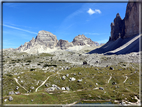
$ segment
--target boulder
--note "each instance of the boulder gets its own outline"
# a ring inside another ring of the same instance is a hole
[[[104,88],[103,87],[99,87],[100,90],[104,90]]]
[[[33,91],[34,87],[33,86],[30,87]]]
[[[70,90],[69,87],[64,88],[68,91]]]
[[[114,70],[114,68],[112,67],[108,68],[111,70]]]
[[[9,96],[8,100],[11,101],[13,100],[13,97],[11,96]]]
[[[69,77],[69,74],[66,74],[66,77]]]
[[[78,79],[78,82],[81,82],[82,80],[83,79]]]
[[[66,78],[66,76],[62,76],[62,80],[65,80]]]
[[[8,95],[14,95],[15,94],[14,91],[10,91]]]
[[[65,87],[62,87],[61,90],[65,90]]]
[[[77,73],[80,75],[83,73],[79,72]]]
[[[16,86],[16,90],[20,89],[19,88],[19,86]]]
[[[116,82],[112,82],[112,85],[116,85]]]
[[[87,65],[87,62],[85,61],[83,61],[83,65]]]
[[[75,81],[76,79],[74,77],[70,77],[71,82],[72,81]]]
[[[17,95],[21,94],[20,93],[19,91],[14,93]]]

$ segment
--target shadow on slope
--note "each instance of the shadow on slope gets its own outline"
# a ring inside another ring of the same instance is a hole
[[[91,51],[86,54],[90,54],[97,53],[102,54],[102,53],[107,55],[114,54],[118,54],[116,55],[121,54],[125,54],[133,52],[139,52],[139,39],[141,35],[138,35],[128,38],[123,39],[121,38],[116,39],[118,40],[112,41],[108,41],[105,45],[101,47]]]

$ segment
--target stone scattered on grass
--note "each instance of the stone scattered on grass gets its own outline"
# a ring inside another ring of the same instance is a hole
[[[34,87],[32,86],[29,88],[34,89]]]
[[[76,79],[74,77],[70,77],[71,82],[72,81],[75,81]]]
[[[65,90],[65,87],[62,87],[61,90]]]
[[[17,95],[21,94],[20,93],[19,91],[14,93]]]
[[[78,72],[79,75],[81,75],[81,72]]]
[[[13,100],[13,97],[11,96],[9,96],[8,100],[11,101]]]
[[[6,100],[8,99],[4,99],[4,102],[8,101]]]
[[[19,88],[19,86],[16,86],[16,90],[20,89]]]
[[[64,88],[68,91],[70,90],[69,87]]]
[[[114,70],[114,68],[112,67],[110,67],[110,70]]]
[[[14,91],[10,91],[8,95],[14,95],[15,94]]]
[[[82,80],[83,79],[78,79],[78,82],[81,82]]]
[[[87,65],[87,62],[85,61],[83,61],[83,65]]]
[[[116,85],[116,82],[112,82],[112,85]]]
[[[66,77],[70,76],[68,75],[70,74],[66,74]]]
[[[104,90],[104,88],[103,87],[99,87],[100,90]]]
[[[66,76],[62,76],[62,80],[65,80],[66,78]]]

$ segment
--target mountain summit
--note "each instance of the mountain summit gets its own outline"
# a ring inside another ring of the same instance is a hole
[[[133,52],[139,52],[139,40],[141,36],[141,34],[139,34],[139,2],[135,2],[139,0],[135,0],[134,2],[128,2],[126,10],[125,18],[122,20],[118,12],[115,19],[114,18],[114,23],[111,23],[111,37],[110,37],[108,42],[103,46],[97,49],[91,51],[90,54],[95,53],[101,53],[110,55],[111,54],[127,54]]]
[[[33,37],[31,41],[27,42],[23,45],[20,46],[20,47],[15,50],[18,50],[20,52],[37,53],[46,52],[50,52],[54,51],[58,49],[65,50],[69,48],[69,47],[78,46],[97,46],[95,41],[94,43],[90,38],[88,38],[84,35],[79,35],[74,38],[72,42],[68,42],[67,40],[62,40],[61,38],[58,42],[56,35],[55,35],[50,32],[43,30],[42,30],[38,32],[38,34],[35,39]]]

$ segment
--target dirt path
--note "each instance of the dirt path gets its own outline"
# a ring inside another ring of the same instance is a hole
[[[38,88],[39,88],[45,84],[45,83],[50,77],[51,76],[58,74],[62,74],[58,72],[57,73],[49,76],[47,78],[41,85],[36,88],[35,92],[37,92]]]
[[[110,79],[111,81],[112,76],[111,75],[108,81],[109,84]]]
[[[123,83],[125,83],[128,78],[129,77],[125,76],[126,78]]]
[[[18,85],[26,91],[28,92],[28,90],[27,90],[22,86],[20,85],[17,78],[14,78],[14,79]]]
[[[36,88],[35,92],[37,92],[38,88],[39,88],[44,85],[46,81],[50,78],[50,76],[53,76],[51,75],[47,77],[47,78],[41,85]]]

